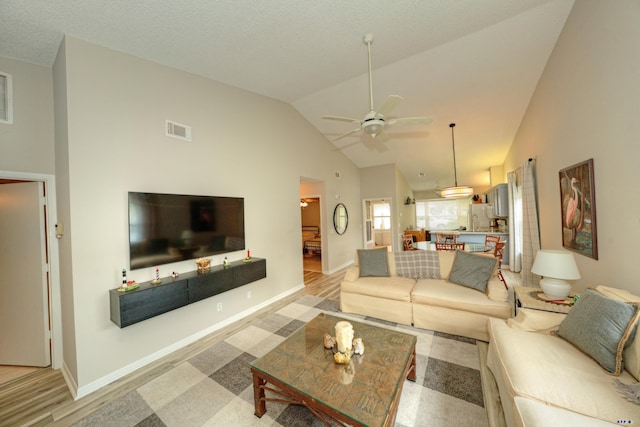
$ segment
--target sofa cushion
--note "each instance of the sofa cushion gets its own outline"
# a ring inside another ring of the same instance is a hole
[[[378,249],[366,249],[358,250],[358,255],[360,270],[360,277],[389,277],[390,275],[388,264],[388,252],[386,248],[380,248]]]
[[[623,350],[628,340],[633,336],[638,318],[640,314],[637,306],[612,299],[604,296],[595,290],[587,289],[581,296],[567,316],[560,324],[558,335],[568,341],[593,358],[608,372],[614,375],[620,375],[623,368]]]
[[[613,425],[609,422],[587,416],[553,406],[548,405],[529,399],[516,396],[514,399],[515,407],[516,427],[612,427]]]
[[[626,401],[616,390],[613,379],[591,358],[563,339],[554,335],[523,331],[509,327],[504,319],[489,319],[488,328],[490,338],[489,345],[488,365],[499,385],[501,398],[512,399],[516,396],[532,399],[547,405],[567,409],[571,411],[615,423],[622,419],[638,420],[640,410],[637,404]],[[626,383],[632,382],[633,378],[625,371],[619,378]]]
[[[357,280],[352,282],[348,281],[341,282],[341,292],[365,295],[394,300],[411,302],[411,292],[415,283],[414,279],[400,277],[394,276],[389,277],[361,277]]]
[[[417,281],[411,293],[412,303],[418,304],[441,307],[450,309],[459,310],[501,318],[508,318],[513,310],[510,303],[491,300],[485,294],[481,293],[474,289],[451,283],[443,279],[422,279]],[[501,284],[496,277],[496,281]]]
[[[448,279],[452,268],[456,253],[453,251],[435,251],[439,255],[440,273],[440,277],[444,279]]]
[[[438,253],[434,251],[417,250],[419,251],[413,251],[395,252],[395,257],[396,275],[402,277],[406,277],[416,279],[425,279],[427,278],[440,279],[440,266]]]
[[[638,380],[640,381],[640,334],[636,332],[635,337],[625,349],[623,355],[625,369]],[[625,290],[599,285],[595,289],[602,294],[608,297],[622,301],[640,303],[640,296],[635,295]]]
[[[488,281],[491,277],[497,265],[497,259],[480,256],[462,251],[456,251],[455,259],[448,280],[453,283],[465,286],[482,292],[486,291]]]

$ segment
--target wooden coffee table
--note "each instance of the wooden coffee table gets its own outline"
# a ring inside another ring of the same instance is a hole
[[[416,381],[416,336],[333,316],[322,313],[305,325],[268,353],[253,362],[250,367],[253,377],[255,415],[261,417],[266,413],[266,401],[272,401],[304,405],[327,425],[331,422],[341,425],[364,426],[394,426],[400,397],[405,379]],[[365,347],[364,355],[354,355],[348,365],[339,365],[334,362],[332,350],[325,349],[323,345],[323,333],[335,334],[335,323],[345,319],[353,325],[355,338],[362,337]],[[265,389],[272,393],[276,397],[265,397]]]

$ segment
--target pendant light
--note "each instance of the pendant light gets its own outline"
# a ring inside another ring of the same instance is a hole
[[[440,197],[453,199],[458,198],[470,197],[473,193],[473,188],[466,186],[458,186],[457,175],[455,149],[454,131],[455,123],[452,123],[448,126],[451,128],[452,136],[453,159],[454,171],[454,186],[442,189],[439,193]]]

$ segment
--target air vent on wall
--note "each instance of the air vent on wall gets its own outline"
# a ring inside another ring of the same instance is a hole
[[[11,124],[13,123],[12,96],[12,75],[0,72],[0,123]]]
[[[166,134],[167,136],[187,141],[192,141],[191,134],[191,127],[168,120],[166,122]]]

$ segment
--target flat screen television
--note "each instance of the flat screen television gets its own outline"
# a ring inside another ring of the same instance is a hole
[[[128,201],[130,269],[136,269],[231,252],[245,249],[244,209],[244,198],[184,195],[135,192],[128,192]]]

